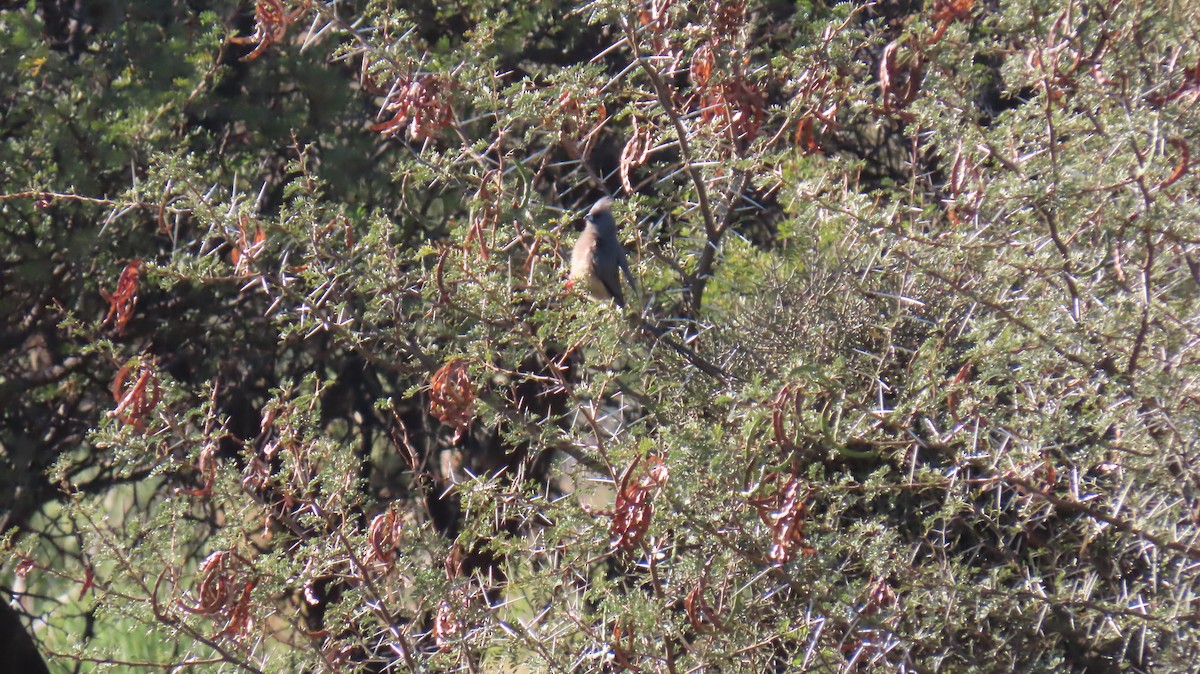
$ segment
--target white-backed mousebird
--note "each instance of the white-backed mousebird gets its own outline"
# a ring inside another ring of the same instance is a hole
[[[620,308],[626,305],[620,282],[620,274],[623,273],[633,290],[637,292],[637,285],[627,262],[624,249],[617,238],[616,224],[611,212],[612,198],[605,197],[597,201],[586,217],[584,229],[573,249],[568,289],[579,283],[581,289],[597,299],[613,299]],[[737,378],[705,360],[690,348],[680,343],[668,334],[666,330],[651,324],[643,315],[635,318],[636,324],[656,339],[672,348],[703,372],[719,380],[727,381]]]
[[[637,287],[627,262],[624,249],[617,238],[616,224],[611,213],[612,198],[605,197],[598,200],[586,216],[585,227],[574,247],[571,262],[569,288],[579,283],[584,290],[597,299],[613,299],[621,308],[626,305],[620,282],[620,273],[623,272],[631,287],[636,291]]]

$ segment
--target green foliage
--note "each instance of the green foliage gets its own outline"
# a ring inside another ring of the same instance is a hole
[[[85,4],[69,22],[59,1],[1,11],[0,233],[4,234],[0,395],[1,585],[14,590],[56,672],[180,668],[208,671],[1189,671],[1200,658],[1196,563],[1200,556],[1199,184],[1189,159],[1199,137],[1200,47],[1186,4],[943,0],[919,10],[902,3],[435,3],[406,6],[260,0],[252,7],[205,3]],[[578,217],[603,194],[618,195],[615,211],[640,286],[625,311],[564,289]]]

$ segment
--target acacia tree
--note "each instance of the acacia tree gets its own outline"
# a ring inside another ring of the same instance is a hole
[[[25,607],[51,616],[42,638],[58,666],[112,664],[259,671],[549,670],[554,671],[1185,671],[1196,659],[1197,466],[1197,182],[1189,164],[1200,85],[1200,44],[1185,4],[1045,2],[781,6],[733,1],[388,7],[262,0],[242,14],[172,5],[159,14],[64,16],[58,2],[0,15],[14,37],[3,53],[11,87],[4,124],[7,350],[3,381],[7,475],[5,584],[26,587]],[[610,193],[641,283],[626,312],[567,292],[564,261],[580,211]],[[155,634],[143,658],[104,634],[107,625]]]

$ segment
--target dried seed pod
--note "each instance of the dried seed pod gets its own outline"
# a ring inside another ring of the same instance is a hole
[[[469,376],[466,361],[459,359],[452,359],[440,368],[433,376],[430,387],[430,413],[441,422],[455,429],[455,441],[459,438],[462,432],[469,428],[474,414],[474,404],[476,400],[476,389]]]
[[[625,472],[620,482],[610,528],[610,546],[614,551],[627,552],[637,548],[645,537],[651,523],[653,512],[653,495],[657,488],[664,484],[669,477],[668,469],[659,457],[650,457],[650,468],[643,474],[635,478],[640,461],[640,457],[633,462]]]
[[[227,636],[236,638],[246,633],[253,621],[251,613],[251,593],[257,582],[249,562],[242,556],[230,550],[221,550],[211,554],[201,563],[196,582],[197,602],[193,605],[186,604],[181,598],[180,607],[191,613],[208,617],[223,627],[215,633],[215,637]]]
[[[132,316],[138,300],[139,279],[142,260],[138,259],[130,262],[126,265],[119,277],[116,290],[111,294],[104,290],[100,290],[101,295],[110,305],[102,324],[107,325],[111,320],[114,324],[117,335],[121,335]]]

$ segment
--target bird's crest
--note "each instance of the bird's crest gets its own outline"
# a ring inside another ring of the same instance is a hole
[[[588,219],[592,219],[601,214],[607,214],[611,215],[611,208],[613,201],[610,197],[603,197],[595,203],[588,213]]]

